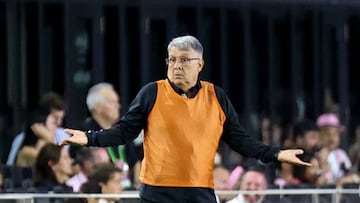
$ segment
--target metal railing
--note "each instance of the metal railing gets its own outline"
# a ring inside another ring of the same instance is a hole
[[[311,203],[319,203],[320,197],[322,195],[331,195],[331,199],[329,203],[340,203],[341,198],[345,198],[349,195],[353,196],[351,202],[355,201],[360,203],[360,186],[359,188],[349,189],[344,189],[340,188],[334,189],[321,189],[317,188],[309,189],[273,189],[265,190],[249,191],[227,190],[215,191],[218,196],[224,197],[229,199],[234,197],[240,193],[243,194],[263,194],[269,196],[276,195],[281,197],[278,198],[285,198],[291,195],[311,195]],[[21,200],[16,202],[30,203],[34,203],[36,199],[58,199],[81,198],[110,198],[133,199],[139,199],[139,191],[125,191],[120,194],[79,194],[71,193],[65,194],[46,193],[48,194],[30,193],[6,193],[0,194],[0,203],[3,200]]]

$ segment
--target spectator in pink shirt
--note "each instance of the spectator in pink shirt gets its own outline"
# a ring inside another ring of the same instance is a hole
[[[68,186],[72,187],[74,192],[78,192],[80,190],[80,186],[84,183],[87,182],[90,172],[95,165],[102,163],[110,163],[110,159],[106,150],[107,149],[101,148],[82,148],[77,152],[76,159],[76,160],[80,167],[80,171],[66,182]]]

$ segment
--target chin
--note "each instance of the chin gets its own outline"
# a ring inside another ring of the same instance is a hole
[[[173,82],[174,84],[179,85],[183,85],[184,83],[182,79],[174,79]]]

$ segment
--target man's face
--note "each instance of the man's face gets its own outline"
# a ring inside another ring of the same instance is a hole
[[[307,131],[304,135],[304,141],[303,139],[304,148],[307,150],[312,150],[316,148],[319,144],[319,132],[315,130],[309,130],[311,131]]]
[[[225,190],[230,176],[230,173],[227,169],[220,167],[215,169],[214,170],[214,189],[219,190]]]
[[[264,175],[258,172],[252,171],[248,171],[244,176],[241,183],[240,190],[266,190],[267,186],[267,183]],[[255,203],[257,202],[265,196],[262,194],[256,194],[254,195],[244,195],[245,200],[250,203]]]
[[[115,173],[111,174],[110,179],[105,183],[100,183],[101,189],[102,194],[120,194],[123,190],[122,184],[121,183],[123,178],[124,178],[122,173],[120,172],[113,172]],[[109,198],[110,201],[115,201],[120,200],[117,198]]]
[[[100,93],[101,93],[104,99],[102,103],[95,104],[94,108],[95,112],[103,118],[112,123],[113,123],[119,119],[120,113],[120,101],[119,97],[115,91],[111,89],[107,88],[103,88]]]
[[[168,57],[169,61],[167,75],[170,81],[179,87],[183,89],[189,89],[196,84],[197,79],[199,74],[203,67],[204,62],[201,57],[197,52],[192,49],[186,50],[187,51],[179,50],[173,46],[168,53]],[[187,59],[194,59],[192,60],[186,60]]]

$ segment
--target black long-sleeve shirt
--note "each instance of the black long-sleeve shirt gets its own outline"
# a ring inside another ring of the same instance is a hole
[[[147,119],[152,109],[156,99],[157,91],[157,86],[156,82],[151,82],[143,87],[130,105],[128,112],[120,119],[118,123],[111,128],[106,130],[96,131],[87,131],[88,142],[87,146],[118,146],[136,138],[142,129],[145,129],[147,124]],[[217,98],[225,114],[226,118],[223,129],[222,139],[234,150],[247,157],[251,157],[259,159],[265,163],[277,160],[276,155],[279,151],[279,148],[265,145],[258,140],[248,135],[241,126],[238,119],[237,114],[231,102],[221,87],[215,86],[215,90]],[[200,81],[198,81],[196,85],[190,89],[189,99],[195,97],[201,87]],[[186,94],[179,88],[170,82],[171,85],[176,92],[180,95]]]

